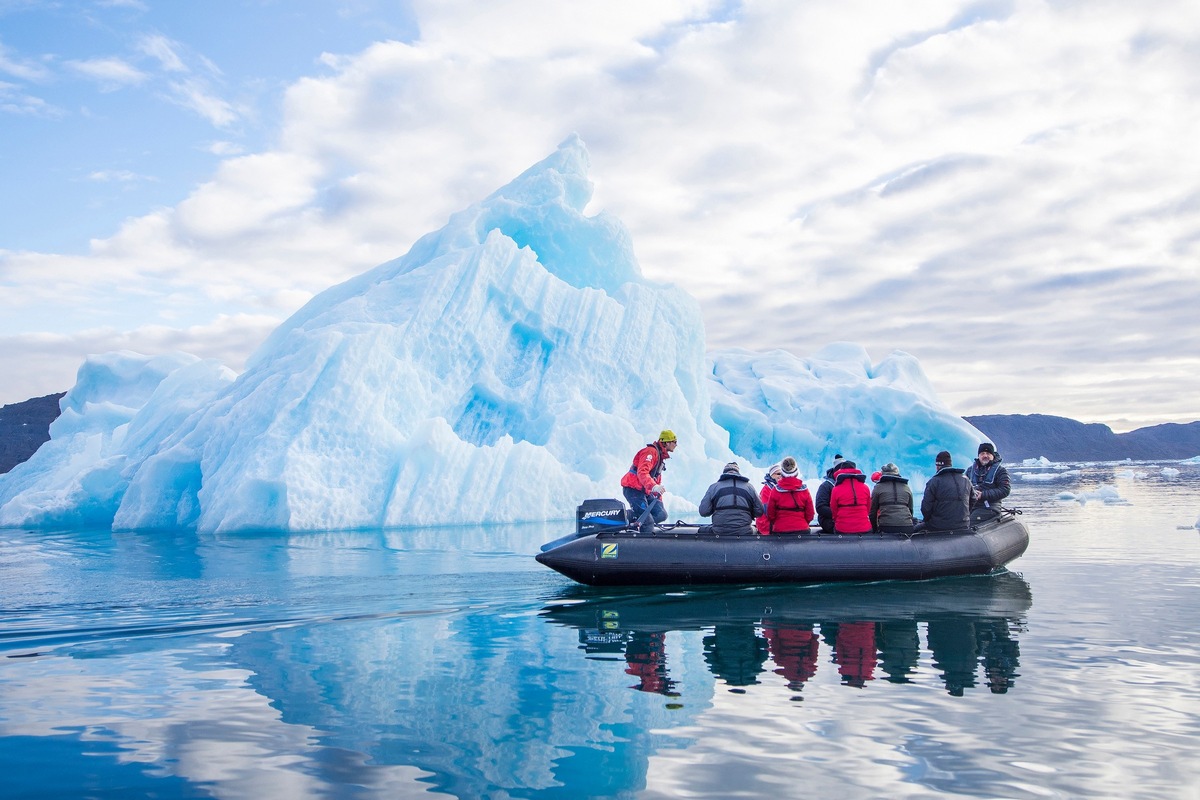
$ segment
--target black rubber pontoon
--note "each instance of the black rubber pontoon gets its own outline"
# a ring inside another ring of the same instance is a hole
[[[724,584],[814,583],[841,581],[917,580],[956,575],[986,574],[1001,568],[1024,553],[1029,543],[1028,531],[1012,511],[958,532],[921,532],[911,535],[877,534],[855,535],[816,534],[763,536],[748,531],[745,535],[715,535],[706,527],[681,524],[660,528],[650,535],[628,528],[610,529],[579,535],[536,555],[537,561],[582,584],[605,586]]]

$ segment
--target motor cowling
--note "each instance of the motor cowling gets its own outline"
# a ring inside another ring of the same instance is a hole
[[[581,536],[624,528],[627,522],[626,507],[619,499],[605,499],[589,499],[584,501],[577,507],[576,526],[576,533]]]

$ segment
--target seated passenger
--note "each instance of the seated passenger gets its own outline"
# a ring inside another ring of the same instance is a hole
[[[720,477],[707,490],[699,505],[699,515],[713,518],[712,531],[718,535],[751,534],[753,520],[765,512],[758,495],[750,488],[748,479],[741,475],[739,465],[735,462],[730,462],[724,468]]]
[[[765,509],[771,491],[776,487],[779,480],[782,476],[781,465],[777,462],[769,468],[763,479],[763,485],[760,491],[759,497]],[[765,513],[761,516],[755,519],[755,524],[760,534],[765,534],[769,533],[767,518]]]
[[[875,533],[912,533],[914,524],[913,511],[914,506],[912,492],[908,485],[908,479],[901,477],[897,466],[889,462],[880,469],[872,495],[869,516]]]
[[[840,453],[835,455],[833,464],[826,472],[823,480],[817,490],[814,500],[817,519],[823,533],[833,533],[834,529],[832,516],[829,502],[834,483],[834,475],[845,460]]]
[[[846,461],[839,466],[834,474],[834,485],[830,495],[830,508],[835,534],[863,534],[873,532],[869,514],[871,499],[870,489],[866,485],[866,478],[853,461]]]
[[[972,518],[982,518],[996,516],[1000,502],[1010,494],[1011,484],[1006,468],[1001,466],[1002,458],[991,443],[985,442],[979,445],[977,459],[966,469],[965,476],[971,483],[973,487],[971,502]]]
[[[767,520],[768,533],[778,534],[793,533],[807,533],[815,512],[812,499],[808,489],[798,475],[798,466],[795,458],[788,456],[781,463],[781,477],[776,488],[767,495],[765,519]]]
[[[970,481],[963,475],[964,470],[953,467],[950,452],[940,451],[935,458],[936,474],[926,482],[921,506],[924,529],[936,531],[963,530],[970,527],[969,511],[972,489]]]

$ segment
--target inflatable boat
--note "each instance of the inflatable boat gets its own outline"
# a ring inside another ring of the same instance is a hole
[[[577,511],[577,532],[544,546],[536,561],[578,582],[596,586],[815,583],[842,581],[919,580],[948,576],[986,574],[1003,567],[1024,553],[1030,540],[1026,527],[1017,518],[1019,511],[1007,510],[962,530],[895,534],[838,535],[818,533],[762,536],[748,528],[744,535],[713,534],[711,527],[684,523],[657,527],[649,534],[626,524],[624,506],[617,501],[586,501]]]

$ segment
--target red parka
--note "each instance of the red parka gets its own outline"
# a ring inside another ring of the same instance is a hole
[[[755,526],[760,534],[765,535],[769,533],[769,525],[765,511],[761,516],[755,518]],[[769,498],[773,490],[772,484],[764,483],[760,491],[760,501],[762,502],[764,509],[766,509]]]
[[[870,491],[865,482],[865,476],[856,468],[848,468],[837,471],[834,476],[835,484],[831,492],[830,505],[835,532],[841,534],[858,534],[871,533],[873,529],[869,516],[871,497]]]
[[[648,493],[656,485],[660,483],[659,477],[665,460],[670,457],[669,453],[658,441],[647,445],[638,451],[634,457],[630,468],[623,476],[620,482],[621,486]]]
[[[788,476],[780,479],[775,490],[771,490],[767,498],[765,516],[768,521],[768,533],[806,533],[815,514],[815,508],[809,490],[800,478],[795,476]]]

